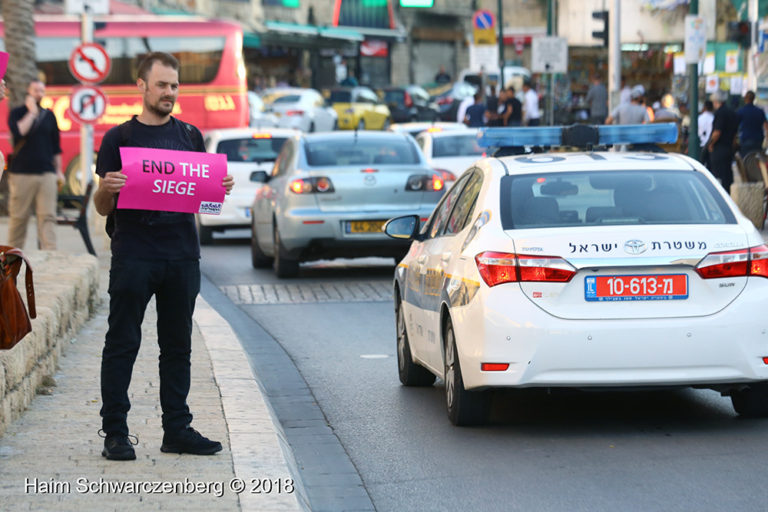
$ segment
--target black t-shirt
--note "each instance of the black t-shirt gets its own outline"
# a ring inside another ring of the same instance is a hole
[[[507,108],[511,107],[511,114],[508,120],[508,124],[514,123],[518,123],[518,124],[522,122],[522,103],[515,97],[506,100],[504,105],[507,105]]]
[[[193,213],[185,213],[124,209],[113,210],[114,230],[111,235],[111,248],[113,256],[143,259],[167,259],[174,260],[200,258],[199,242]],[[96,173],[102,177],[107,173],[122,169],[119,147],[143,147],[148,148],[204,152],[205,150],[199,130],[172,117],[168,123],[158,126],[142,125],[135,116],[131,120],[110,129],[104,136],[98,155],[96,166]]]
[[[738,131],[739,123],[736,113],[723,105],[715,111],[713,121],[712,130],[720,130],[720,136],[713,146],[716,148],[726,148],[731,149],[733,146],[733,142]]]
[[[23,174],[41,174],[47,172],[55,172],[53,161],[54,156],[62,152],[60,145],[60,133],[55,116],[49,109],[40,109],[38,116],[26,136],[22,137],[18,129],[18,122],[29,111],[25,105],[10,110],[8,124],[13,137],[14,148],[21,140],[25,140],[24,144],[14,153],[8,172]]]

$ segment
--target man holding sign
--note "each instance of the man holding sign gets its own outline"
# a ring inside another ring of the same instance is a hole
[[[136,458],[127,424],[127,413],[130,407],[128,392],[133,366],[141,342],[141,326],[147,304],[154,294],[156,301],[162,423],[164,434],[161,452],[211,455],[223,449],[219,442],[207,439],[191,427],[192,416],[186,402],[190,386],[190,365],[192,318],[196,298],[200,290],[199,245],[193,213],[218,213],[225,193],[229,194],[234,182],[216,155],[206,154],[199,129],[170,116],[179,93],[178,62],[171,54],[155,52],[147,55],[138,68],[137,86],[143,97],[142,113],[127,122],[111,129],[104,136],[97,159],[96,171],[102,179],[94,196],[96,211],[108,216],[107,227],[111,237],[112,260],[109,285],[110,301],[109,325],[103,351],[101,374],[102,404],[101,413],[105,444],[102,455],[111,460],[132,460]]]

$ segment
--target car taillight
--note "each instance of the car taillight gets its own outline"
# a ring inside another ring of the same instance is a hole
[[[576,273],[576,269],[564,259],[556,256],[522,255],[490,251],[486,251],[477,255],[475,259],[479,271],[486,284],[490,287],[509,282],[569,282]]]
[[[768,278],[768,246],[762,245],[746,249],[711,253],[705,256],[695,267],[696,272],[704,279],[750,276],[756,276]]]
[[[289,110],[285,112],[286,117],[287,116],[303,116],[304,114],[305,113],[301,110]]]
[[[445,179],[438,173],[434,173],[429,175],[411,175],[408,179],[405,188],[406,191],[420,191],[424,190],[429,191],[441,191],[445,189]]]
[[[413,102],[411,96],[408,92],[405,92],[404,95],[404,101],[405,107],[409,108],[413,106]]]
[[[449,96],[447,96],[437,99],[437,104],[442,105],[444,105],[449,104],[453,102],[453,98]]]
[[[442,169],[437,168],[433,170],[438,173],[444,182],[452,181],[456,181],[456,176],[450,171],[443,169]]]
[[[330,178],[324,177],[319,177],[317,178],[312,178],[294,179],[289,184],[289,190],[296,194],[325,193],[335,192]]]

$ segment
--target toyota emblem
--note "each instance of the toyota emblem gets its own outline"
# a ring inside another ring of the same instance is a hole
[[[624,247],[625,252],[629,254],[636,255],[641,254],[646,251],[647,247],[643,241],[634,239],[629,241],[625,242]]]

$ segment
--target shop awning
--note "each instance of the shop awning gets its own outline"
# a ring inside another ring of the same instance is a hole
[[[360,32],[354,29],[345,27],[329,27],[304,24],[300,24],[272,21],[266,21],[265,26],[268,31],[312,37],[317,36],[330,39],[338,39],[348,41],[362,41],[366,38]]]
[[[401,42],[406,40],[407,34],[403,28],[395,29],[364,27],[354,26],[355,27],[340,26],[339,28],[349,29],[357,31],[368,39],[375,39]]]
[[[261,48],[261,38],[259,34],[252,32],[244,32],[243,37],[243,47],[248,48]]]

